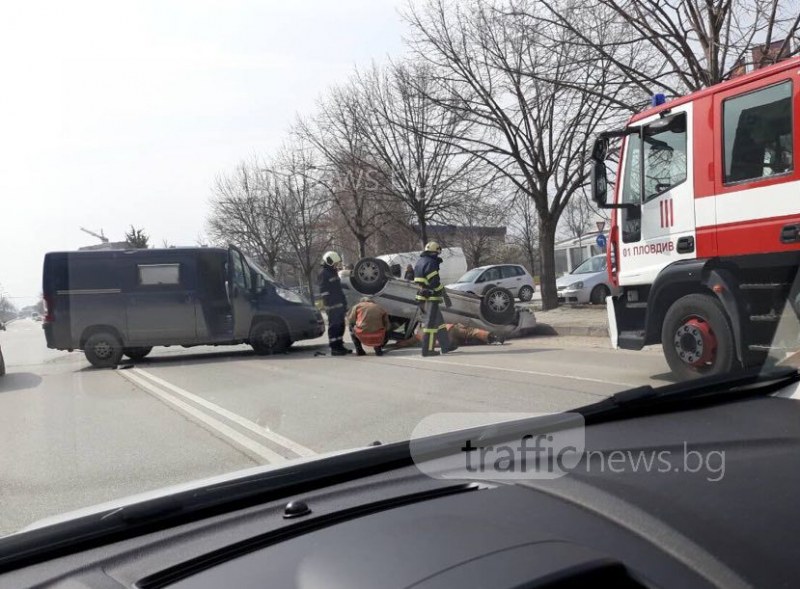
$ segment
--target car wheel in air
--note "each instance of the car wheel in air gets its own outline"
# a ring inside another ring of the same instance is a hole
[[[484,293],[481,302],[480,308],[483,319],[490,323],[497,325],[504,325],[513,323],[516,313],[513,294],[506,288],[496,286],[487,289]]]
[[[382,290],[388,281],[389,272],[388,265],[381,260],[367,257],[360,260],[356,263],[350,275],[350,281],[354,289],[362,294],[369,295],[376,294]]]
[[[705,376],[729,373],[734,367],[736,362],[733,335],[727,318],[721,303],[711,296],[700,294],[691,294],[678,299],[667,311],[662,328],[662,344],[666,360],[674,374],[682,380],[687,380]]]
[[[94,333],[88,337],[83,347],[85,356],[92,365],[98,368],[112,368],[116,366],[122,358],[123,350],[121,343],[118,338],[114,333],[107,331],[100,331]]]

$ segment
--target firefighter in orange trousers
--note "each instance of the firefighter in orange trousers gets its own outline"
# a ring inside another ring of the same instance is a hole
[[[367,355],[363,347],[365,345],[373,347],[376,356],[381,356],[391,327],[387,312],[379,305],[372,301],[370,297],[363,297],[359,303],[352,307],[347,316],[347,322],[356,352],[358,356]]]

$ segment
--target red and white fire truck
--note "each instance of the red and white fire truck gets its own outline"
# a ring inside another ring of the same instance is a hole
[[[681,378],[718,374],[764,362],[770,349],[797,346],[797,314],[800,310],[800,289],[794,284],[800,260],[800,166],[794,164],[794,153],[800,153],[800,59],[791,59],[669,102],[656,95],[653,107],[632,117],[624,129],[603,133],[594,144],[592,181],[593,197],[600,206],[614,209],[607,255],[611,282],[621,287],[621,295],[607,299],[612,340],[616,347],[635,350],[660,342],[671,370]],[[605,162],[610,138],[622,138],[613,202],[609,202]],[[785,329],[787,314],[794,323]]]

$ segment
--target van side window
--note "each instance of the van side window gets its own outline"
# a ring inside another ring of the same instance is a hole
[[[138,265],[138,285],[143,286],[170,285],[180,285],[180,264],[153,264],[151,265]]]
[[[763,178],[792,171],[793,163],[792,110],[791,106],[792,82],[787,81],[723,101],[724,183],[732,183]]]

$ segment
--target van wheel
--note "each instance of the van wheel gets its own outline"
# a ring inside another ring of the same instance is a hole
[[[131,359],[135,361],[139,361],[145,358],[152,351],[152,347],[131,347],[125,348],[123,350],[124,355]]]
[[[508,289],[496,286],[490,288],[485,291],[481,301],[480,308],[483,319],[490,323],[497,325],[505,325],[513,322],[516,313],[513,294]]]
[[[123,352],[122,345],[117,336],[110,332],[103,331],[92,334],[86,341],[83,347],[86,358],[92,365],[98,368],[112,368],[116,366],[121,359]]]
[[[360,260],[356,263],[350,275],[350,280],[354,289],[360,293],[366,295],[372,295],[376,294],[382,290],[388,281],[390,272],[387,264],[383,261],[376,258],[367,257]]]
[[[691,294],[678,299],[667,311],[662,328],[662,344],[665,357],[673,373],[682,380],[687,380],[705,376],[729,373],[734,367],[736,362],[733,335],[721,303],[711,296],[700,294]]]
[[[267,319],[261,321],[254,326],[251,331],[249,342],[257,355],[266,355],[285,352],[291,344],[291,341],[285,325],[280,321],[273,319]]]

